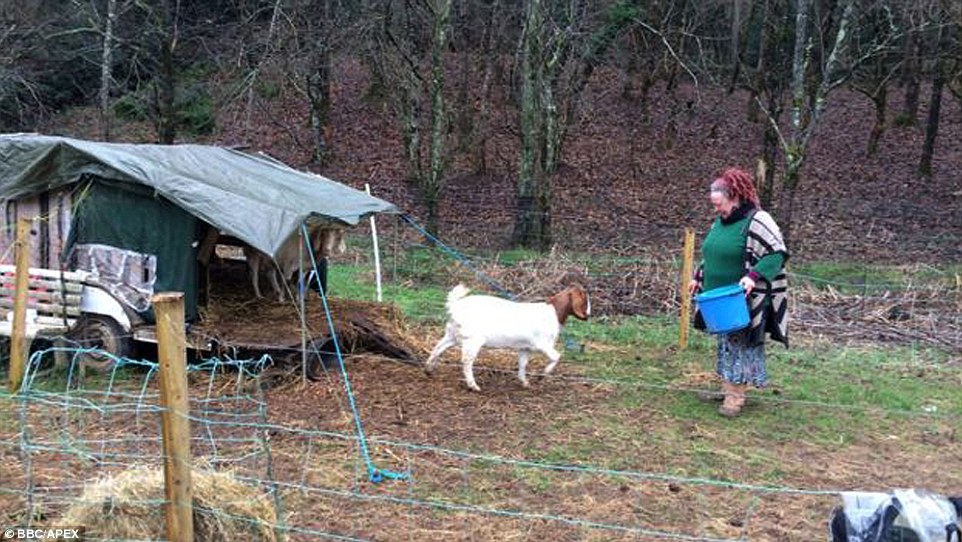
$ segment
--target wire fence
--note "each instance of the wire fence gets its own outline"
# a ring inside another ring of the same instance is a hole
[[[510,536],[553,536],[557,539],[722,541],[754,539],[766,531],[756,523],[772,520],[757,518],[787,506],[806,509],[812,521],[821,521],[843,487],[791,487],[740,481],[726,477],[702,477],[527,457],[516,450],[502,452],[434,444],[430,442],[392,438],[383,426],[365,436],[338,412],[322,411],[315,424],[283,408],[317,395],[293,386],[265,391],[259,378],[268,359],[253,360],[205,359],[189,367],[191,444],[198,479],[227,473],[213,491],[197,490],[195,515],[237,540],[394,540],[402,531],[415,538],[500,539]],[[132,523],[124,515],[162,509],[163,493],[147,481],[161,479],[163,455],[156,363],[117,358],[110,373],[79,375],[84,349],[68,349],[71,365],[50,371],[54,351],[49,349],[33,353],[21,393],[8,399],[16,405],[18,438],[3,441],[3,456],[20,464],[22,471],[6,479],[2,492],[23,505],[27,523],[52,525],[82,517],[95,540],[164,540],[163,518],[157,511]],[[405,480],[371,483],[360,449],[368,448],[374,463],[411,473]],[[616,386],[645,386],[638,380],[603,383]],[[561,384],[571,389],[583,383],[573,376]],[[136,490],[123,481],[137,473]],[[300,395],[296,402],[282,402],[283,395]],[[112,522],[123,526],[109,531],[103,524]],[[320,400],[308,409],[331,403]],[[389,388],[390,376],[379,383]]]
[[[671,230],[677,241],[666,247],[636,247],[618,253],[556,248],[546,254],[514,250],[496,250],[460,245],[454,231],[452,239],[430,236],[414,218],[381,217],[379,227],[382,274],[386,284],[445,289],[463,281],[482,291],[519,299],[539,299],[558,291],[571,280],[588,284],[594,310],[599,315],[653,315],[676,317],[680,309],[680,289],[687,283],[680,278],[683,230]],[[855,342],[913,345],[922,344],[962,353],[962,270],[949,262],[941,266],[920,263],[891,266],[853,265],[849,273],[842,264],[820,275],[795,271],[790,261],[789,270],[792,333],[804,338],[825,338]],[[348,238],[349,253],[334,260],[373,270],[372,245],[369,228],[364,224]],[[443,316],[441,298],[436,297],[413,309],[422,317]],[[488,238],[504,232],[490,228]]]
[[[269,389],[263,376],[275,360],[264,357],[254,360],[219,358],[196,360],[190,370],[192,450],[199,473],[228,473],[231,478],[214,483],[195,513],[238,539],[341,540],[447,539],[668,540],[717,541],[756,539],[804,539],[822,525],[839,492],[853,488],[845,484],[781,486],[755,482],[749,475],[685,476],[686,467],[670,461],[655,462],[661,469],[642,470],[643,461],[568,462],[555,460],[528,441],[558,413],[539,412],[537,398],[522,404],[500,402],[496,408],[513,408],[530,414],[529,434],[507,442],[491,424],[496,416],[473,428],[471,420],[486,410],[486,405],[448,398],[444,405],[462,422],[449,428],[435,424],[429,433],[410,427],[405,409],[430,409],[433,395],[413,406],[408,398],[428,393],[418,381],[399,384],[411,366],[381,363],[376,370],[353,364],[351,373],[330,373],[318,389],[288,384]],[[125,472],[158,473],[163,461],[156,362],[117,358],[105,375],[82,370],[87,348],[67,347],[34,349],[21,393],[7,398],[15,408],[14,428],[0,444],[6,463],[1,491],[17,504],[17,517],[32,525],[82,517],[77,510],[98,510],[104,519],[134,508],[158,510],[165,501],[161,491],[122,494]],[[647,249],[631,246],[622,251],[555,250],[545,255],[499,250],[426,234],[421,225],[389,217],[378,219],[386,301],[402,290],[426,292],[422,301],[408,307],[412,318],[442,319],[444,291],[461,281],[481,290],[531,300],[551,293],[573,279],[589,284],[596,315],[677,315],[680,289],[681,245]],[[837,280],[790,272],[793,334],[811,339],[934,346],[958,354],[962,349],[962,284],[953,272],[920,265],[903,267],[892,279],[864,274]],[[641,389],[656,394],[690,394],[701,390],[644,379],[557,378],[560,393],[587,400],[595,389]],[[783,397],[767,397],[759,400],[832,412],[843,419],[850,410],[872,418],[897,416],[922,424],[958,422],[937,412],[893,411]],[[334,257],[331,265],[354,268],[362,282],[373,278],[370,232],[364,224],[350,235],[348,253]],[[125,533],[100,533],[102,540],[164,540],[162,517],[156,514]],[[409,473],[409,478],[374,484],[370,465],[386,472]],[[396,420],[364,426],[375,407],[381,412],[397,408]],[[779,525],[779,518],[787,508],[802,515],[794,526]],[[654,442],[642,449],[646,453],[672,449],[668,442]],[[348,405],[355,392],[361,403],[352,416]],[[70,361],[57,368],[56,353]],[[577,400],[556,405],[577,408]],[[347,383],[357,377],[356,392]]]

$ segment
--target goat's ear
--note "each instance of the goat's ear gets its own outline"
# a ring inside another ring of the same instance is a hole
[[[570,297],[573,315],[582,320],[587,320],[590,313],[590,303],[586,291],[578,286],[570,290]]]

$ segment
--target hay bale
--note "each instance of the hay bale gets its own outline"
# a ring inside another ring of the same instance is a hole
[[[85,489],[82,496],[67,510],[60,523],[64,525],[85,525],[87,537],[103,539],[165,539],[164,475],[162,468],[137,467],[91,483]],[[230,473],[195,470],[192,472],[194,541],[201,542],[231,540],[251,540],[273,542],[283,538],[275,535],[276,515],[268,496],[256,488],[239,481]]]

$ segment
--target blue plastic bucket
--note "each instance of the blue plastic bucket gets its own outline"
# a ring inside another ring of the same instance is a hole
[[[714,334],[727,334],[747,327],[750,321],[747,303],[744,290],[739,284],[709,290],[695,296],[695,300],[705,322],[707,331]]]

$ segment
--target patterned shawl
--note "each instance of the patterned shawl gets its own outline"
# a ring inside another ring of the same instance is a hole
[[[771,282],[760,276],[756,285],[749,297],[749,304],[751,321],[748,344],[752,345],[761,344],[764,340],[764,334],[768,332],[772,339],[788,346],[788,335],[787,326],[788,320],[787,277],[783,266]],[[787,261],[789,254],[785,245],[779,228],[769,213],[759,209],[750,220],[746,243],[746,273],[753,268],[761,258],[769,254],[781,252]]]
[[[747,334],[747,344],[754,346],[764,342],[764,336],[766,331],[772,339],[788,346],[788,333],[787,328],[788,318],[787,277],[783,267],[771,282],[760,276],[749,298],[750,327],[742,332]],[[789,255],[779,228],[769,213],[758,209],[750,214],[745,250],[745,270],[746,274],[766,255],[782,252],[787,262]],[[697,329],[705,329],[704,321],[696,306],[694,316],[694,324]],[[700,268],[695,277],[700,284],[702,280],[702,271]]]

